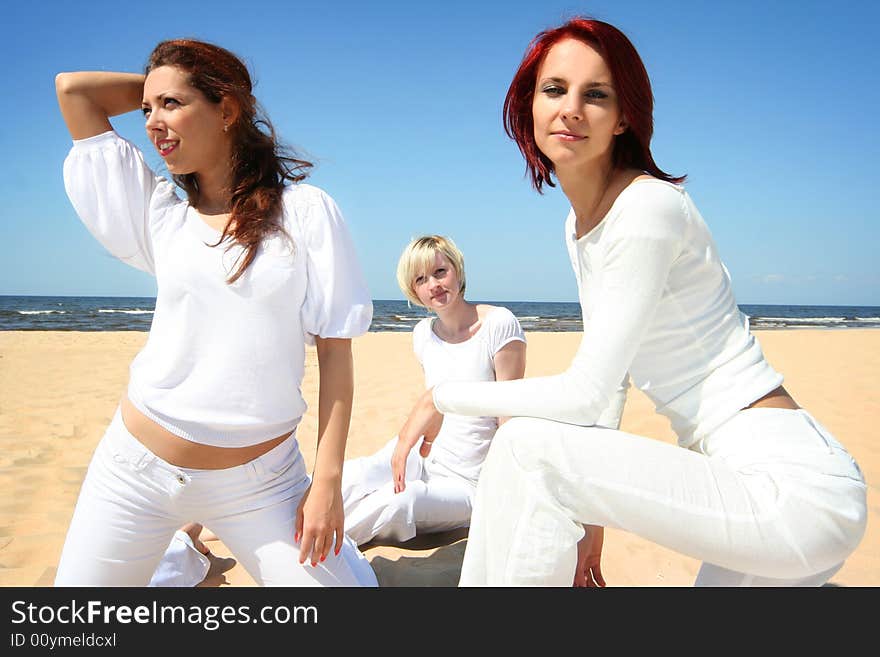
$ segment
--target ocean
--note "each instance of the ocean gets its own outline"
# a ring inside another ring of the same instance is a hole
[[[0,330],[89,331],[146,331],[150,329],[155,303],[154,297],[90,297],[0,296]],[[750,318],[751,328],[759,329],[821,328],[825,329],[880,328],[880,306],[838,306],[740,305],[740,309]],[[512,311],[526,331],[557,332],[581,331],[580,304],[561,302],[488,302],[494,305],[503,305]],[[424,309],[396,300],[374,300],[374,313],[370,331],[410,331],[416,322],[429,314]]]

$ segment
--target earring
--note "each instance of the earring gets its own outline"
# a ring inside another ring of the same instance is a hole
[[[228,124],[224,123],[223,130],[225,134],[228,130]]]

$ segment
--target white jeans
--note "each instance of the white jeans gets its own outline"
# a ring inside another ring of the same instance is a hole
[[[55,581],[55,586],[147,586],[176,529],[193,520],[209,526],[258,584],[270,586],[377,586],[377,581],[368,561],[348,538],[338,556],[332,550],[324,562],[315,567],[298,564],[299,548],[293,539],[297,506],[310,481],[297,442],[293,436],[262,456],[241,466],[218,470],[202,470],[177,467],[157,457],[128,432],[118,410],[95,451],[82,486],[63,549]]]
[[[577,426],[530,418],[512,418],[497,431],[481,473],[459,585],[572,585],[576,562],[576,544],[583,535],[582,523],[622,529],[704,562],[696,581],[697,586],[772,585],[821,585],[836,572],[862,539],[866,524],[866,487],[859,467],[842,446],[805,411],[761,408],[742,411],[707,438],[688,449],[610,429]]]
[[[345,531],[359,546],[375,538],[403,541],[413,538],[417,534],[443,531],[469,526],[475,486],[451,472],[447,474],[444,467],[421,458],[416,447],[410,451],[406,466],[406,489],[399,493],[394,493],[391,459],[397,441],[396,437],[373,455],[345,461],[343,469],[342,490],[345,512]]]

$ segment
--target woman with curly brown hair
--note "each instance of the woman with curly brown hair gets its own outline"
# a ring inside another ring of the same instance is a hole
[[[60,73],[55,80],[59,104],[74,143],[64,165],[65,188],[85,226],[112,255],[157,277],[158,287],[155,312],[147,343],[132,362],[127,390],[89,465],[58,567],[56,585],[146,586],[176,528],[194,519],[210,527],[258,583],[266,585],[376,585],[370,565],[345,535],[340,481],[353,395],[353,369],[350,340],[368,330],[373,308],[349,233],[335,201],[322,190],[302,182],[312,164],[284,153],[254,99],[249,72],[236,55],[213,44],[185,39],[161,42],[152,52],[144,75],[109,72]],[[316,345],[320,376],[318,446],[313,472],[309,477],[294,433],[307,407],[299,388],[304,374],[306,341]],[[187,200],[177,197],[174,184],[152,172],[137,147],[114,132],[108,117],[136,110],[143,111],[147,135]]]

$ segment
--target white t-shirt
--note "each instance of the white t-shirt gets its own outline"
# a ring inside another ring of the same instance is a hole
[[[107,250],[122,261],[156,276],[158,288],[154,317],[147,342],[131,364],[128,397],[140,411],[176,435],[203,444],[225,447],[241,447],[259,443],[294,429],[307,407],[299,388],[304,372],[304,344],[315,336],[351,339],[368,331],[372,316],[372,304],[347,227],[333,199],[321,190],[308,184],[293,184],[283,190],[283,227],[290,239],[277,234],[265,240],[245,273],[232,285],[226,283],[243,249],[236,243],[227,252],[227,242],[213,248],[221,234],[209,226],[188,203],[176,196],[174,184],[153,174],[136,146],[111,131],[75,142],[64,164],[64,184],[71,202],[88,229]]]
[[[782,377],[766,361],[756,338],[750,332],[747,318],[736,306],[729,276],[704,221],[684,188],[652,178],[633,182],[619,196],[601,223],[577,240],[574,212],[566,220],[566,242],[577,280],[584,323],[583,339],[570,367],[563,374],[492,384],[444,384],[434,388],[434,402],[439,411],[472,415],[529,416],[586,426],[596,424],[626,374],[654,401],[658,412],[668,417],[681,445],[688,447],[717,428],[738,411],[782,384]]]
[[[486,313],[478,330],[472,337],[462,343],[447,343],[433,332],[433,318],[424,318],[413,328],[413,346],[415,354],[424,369],[426,389],[448,381],[495,381],[494,356],[512,340],[527,341],[517,318],[505,307],[495,307]],[[442,465],[448,470],[475,484],[490,444],[498,425],[496,416],[467,416],[451,413],[444,416],[442,427],[432,447],[428,462]]]

